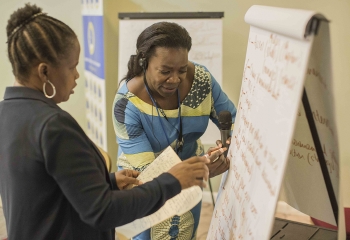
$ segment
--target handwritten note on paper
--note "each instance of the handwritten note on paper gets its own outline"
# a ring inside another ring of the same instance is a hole
[[[230,149],[228,155],[231,161],[230,169],[221,186],[220,192],[213,216],[207,239],[249,239],[260,240],[269,239],[274,219],[274,213],[288,157],[290,145],[294,130],[309,55],[311,46],[311,42],[303,40],[298,40],[260,29],[251,26],[249,37],[240,98],[238,106],[238,111]]]
[[[130,223],[116,228],[116,231],[122,234],[128,238],[130,238],[159,223],[175,215],[181,215],[185,213],[194,207],[202,198],[202,190],[197,185],[192,187],[181,191],[181,193],[166,202],[165,205],[156,212],[148,216],[134,221]],[[145,183],[152,180],[158,176],[162,173],[168,171],[172,167],[177,164],[181,162],[181,161],[177,155],[170,146],[164,150],[139,176],[138,179]]]

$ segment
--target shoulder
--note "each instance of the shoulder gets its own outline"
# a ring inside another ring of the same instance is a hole
[[[203,87],[205,87],[206,88],[211,86],[213,77],[212,76],[208,69],[203,65],[197,63],[193,63],[194,67],[194,80],[193,82],[194,86]]]
[[[191,62],[193,65],[193,67],[196,71],[198,69],[202,71],[204,71],[210,73],[207,67],[206,66],[195,62]]]
[[[51,128],[56,125],[58,128],[59,126],[63,129],[73,128],[76,129],[81,129],[80,125],[77,122],[69,113],[61,109],[54,111],[49,115],[44,123],[46,126],[46,128],[49,124],[50,128]]]
[[[75,146],[77,142],[88,142],[88,138],[84,131],[74,118],[68,113],[62,110],[60,111],[56,111],[56,113],[51,115],[43,124],[40,134],[41,143],[42,143],[44,147],[49,145],[53,143],[62,144],[64,142],[68,142],[73,143],[69,146]]]
[[[140,75],[128,80],[126,80],[122,87],[118,90],[118,93],[121,93],[125,95],[129,93],[130,95],[130,93],[136,96],[138,96],[143,93],[144,89],[143,75]]]
[[[130,101],[134,101],[134,98],[140,98],[140,94],[144,89],[143,80],[142,83],[140,77],[135,77],[131,79],[124,82],[123,84],[118,90],[115,96],[113,104],[113,108],[120,107],[125,107],[128,102]]]
[[[45,125],[49,122],[54,122],[58,124],[63,125],[67,124],[69,122],[75,125],[79,126],[75,119],[67,112],[62,109],[58,106],[51,106],[45,103],[38,101],[33,101],[32,108],[35,104],[35,111],[33,108],[33,113],[35,112],[34,116],[31,119],[32,122],[35,122],[43,128],[45,128]]]

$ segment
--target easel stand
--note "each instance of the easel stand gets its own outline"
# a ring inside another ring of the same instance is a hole
[[[325,183],[332,208],[336,224],[338,225],[338,206],[335,194],[327,166],[326,160],[325,160],[320,139],[317,130],[312,111],[307,95],[305,86],[303,92],[302,101],[303,105],[313,140],[316,151],[319,161],[322,173]],[[312,34],[317,35],[320,24],[320,21],[328,21],[324,19],[320,19],[313,17],[310,22],[307,32],[309,34],[314,33]]]
[[[337,231],[330,229],[319,227],[314,225],[310,225],[301,223],[278,218],[275,218],[275,222],[273,228],[272,234],[270,240],[281,240],[279,239],[288,240],[337,240]]]
[[[338,224],[338,206],[335,195],[330,176],[328,170],[325,158],[323,153],[321,144],[313,116],[310,104],[307,95],[305,88],[304,88],[302,100],[308,122],[314,143],[317,154],[322,172],[325,183],[330,201],[337,226]]]
[[[270,240],[281,239],[287,240],[290,239],[298,239],[302,240],[306,239],[311,240],[337,240],[337,231],[312,225],[304,224],[279,218],[275,218],[275,220]],[[335,220],[338,226],[338,206],[328,170],[325,158],[323,153],[321,144],[312,112],[305,88],[304,88],[303,92],[302,101],[315,147],[318,158],[325,183],[330,201],[332,208]]]

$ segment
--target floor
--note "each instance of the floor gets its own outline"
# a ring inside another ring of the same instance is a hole
[[[277,208],[275,216],[282,219],[289,219],[287,220],[295,221],[307,224],[313,224],[309,216],[306,215],[290,207],[286,204],[283,202],[279,202]],[[197,233],[197,239],[195,240],[206,240],[207,234],[209,229],[210,223],[212,217],[213,207],[212,203],[203,202],[202,205],[202,209],[201,213],[200,222]],[[121,235],[117,234],[115,235],[119,237],[119,240],[127,240],[126,238]]]
[[[312,224],[310,217],[301,213],[282,202],[278,203],[276,217],[277,217],[294,221],[303,222],[303,223]],[[207,235],[210,224],[211,216],[212,218],[213,207],[211,203],[203,202],[201,214],[200,222],[197,234],[197,240],[205,240]],[[5,220],[3,215],[2,205],[0,201],[0,240],[6,239],[6,229]],[[127,239],[118,234],[115,235],[120,239],[118,240],[124,240]]]

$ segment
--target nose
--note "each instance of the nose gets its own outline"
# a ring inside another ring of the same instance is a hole
[[[167,82],[173,83],[177,83],[181,82],[180,76],[177,74],[175,73],[171,75],[167,80]]]
[[[77,69],[75,79],[77,79],[81,76],[80,75],[78,71]]]

